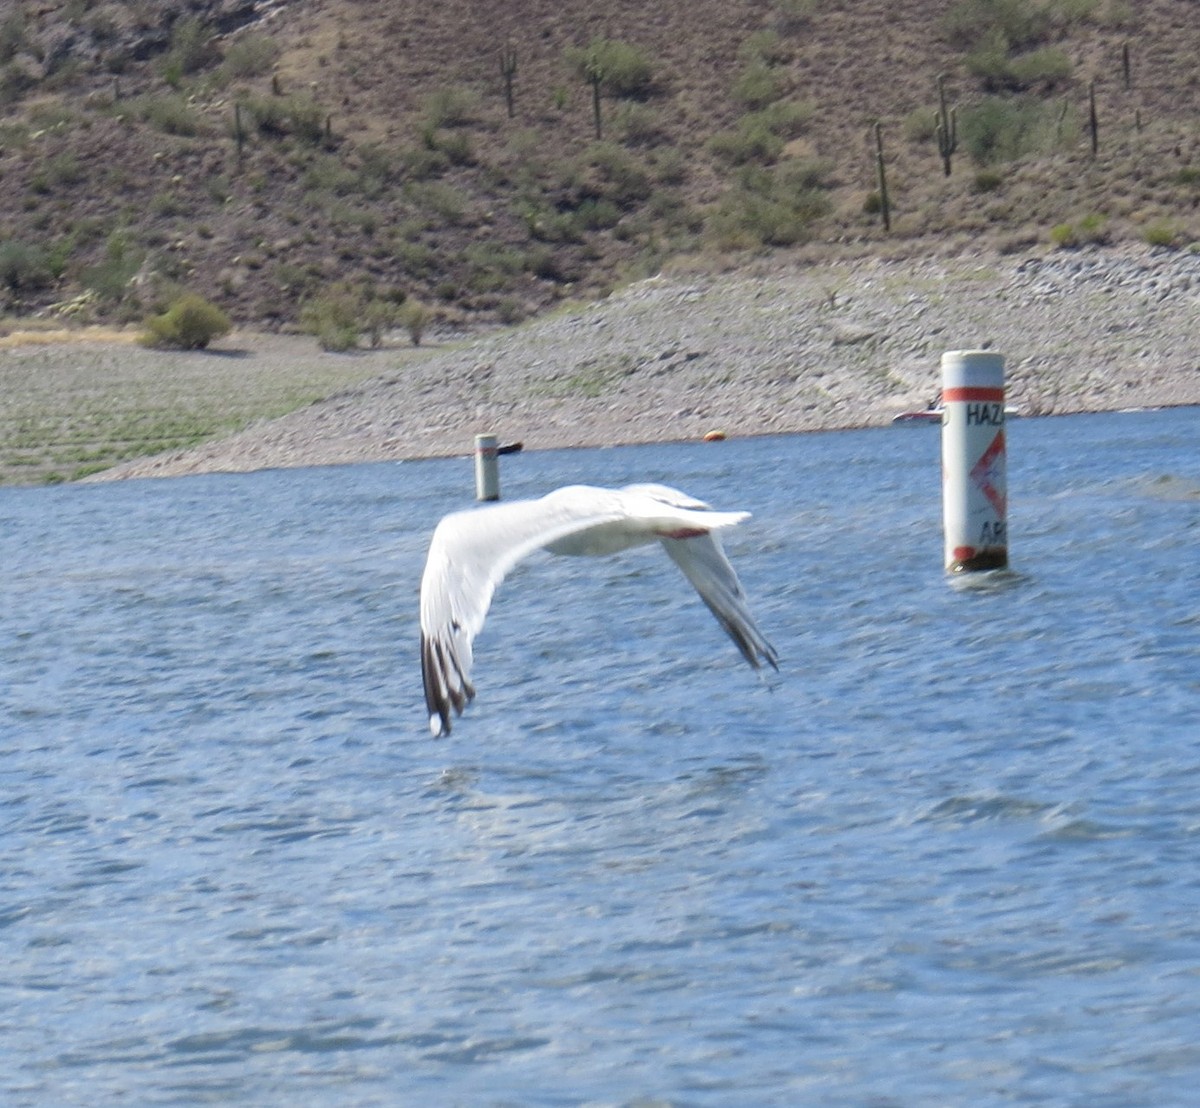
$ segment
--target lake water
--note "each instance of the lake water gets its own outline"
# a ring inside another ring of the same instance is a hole
[[[941,571],[939,431],[910,428],[688,445],[529,454],[501,459],[504,496],[536,496],[562,483],[660,481],[755,517],[726,539],[761,626],[782,655],[781,673],[764,680],[749,669],[669,561],[652,547],[605,560],[533,558],[502,587],[476,650],[477,699],[448,740],[428,736],[416,650],[416,593],[429,534],[440,514],[471,502],[469,459],[0,491],[0,1101],[7,1105],[971,1105],[1193,1105],[1200,1066],[1200,412],[1191,410],[1014,421],[1009,425],[1010,574],[955,582]]]

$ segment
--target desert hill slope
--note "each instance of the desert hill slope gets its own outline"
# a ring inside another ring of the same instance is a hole
[[[599,7],[574,0],[453,0],[423,5],[381,0],[179,0],[122,4],[100,0],[17,3],[0,23],[0,287],[9,315],[57,308],[87,319],[137,320],[186,288],[215,301],[243,326],[335,326],[338,318],[392,323],[401,300],[418,301],[443,318],[520,319],[566,297],[587,296],[674,265],[730,266],[762,253],[817,259],[923,256],[1140,240],[1178,250],[1200,240],[1199,27],[1192,0],[614,0]],[[939,74],[956,143],[947,177],[938,149]],[[874,124],[880,124],[891,228],[884,228]],[[1093,154],[1089,94],[1095,101],[1098,145]]]

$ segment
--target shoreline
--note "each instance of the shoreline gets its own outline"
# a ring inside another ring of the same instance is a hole
[[[85,478],[89,481],[469,455],[476,433],[488,432],[532,450],[700,440],[713,430],[734,437],[889,425],[897,412],[925,408],[940,384],[940,357],[944,350],[990,348],[1005,355],[1008,401],[1029,415],[1200,405],[1200,255],[1142,248],[984,258],[875,260],[819,265],[774,263],[732,273],[660,276],[636,283],[602,301],[570,306],[513,328],[491,330],[439,346],[366,352],[354,355],[303,354],[300,339],[258,335],[245,357],[268,372],[293,373],[304,358],[358,358],[357,370],[369,378],[282,416],[187,449],[132,460]],[[173,358],[214,356],[158,352],[167,373]]]

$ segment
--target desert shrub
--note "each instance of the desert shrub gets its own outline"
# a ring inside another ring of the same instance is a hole
[[[438,258],[433,248],[423,243],[401,238],[394,247],[395,262],[402,273],[411,276],[428,276],[437,269]]]
[[[577,231],[598,231],[614,228],[621,220],[621,211],[612,201],[601,198],[586,198],[571,214],[572,221]]]
[[[1148,245],[1153,247],[1168,248],[1175,247],[1178,243],[1178,234],[1175,228],[1165,221],[1157,221],[1146,226],[1142,232],[1142,239]]]
[[[71,150],[63,150],[46,160],[41,169],[31,177],[30,186],[34,192],[45,193],[59,187],[68,187],[82,181],[85,176],[85,170],[76,153]]]
[[[372,348],[380,347],[385,335],[397,325],[401,304],[394,299],[385,297],[371,297],[362,307],[362,323]]]
[[[464,166],[474,164],[475,159],[474,149],[469,135],[461,130],[438,130],[426,127],[422,134],[423,145],[429,150],[436,152],[443,156],[446,165]]]
[[[986,39],[1002,44],[1005,50],[1020,50],[1030,48],[1045,40],[1053,28],[1052,5],[1035,0],[961,0],[948,10],[942,21],[942,31],[951,44],[966,51],[974,50]]]
[[[1071,224],[1063,222],[1052,227],[1049,233],[1049,237],[1052,244],[1060,248],[1069,248],[1079,245],[1076,230]]]
[[[306,302],[301,311],[301,325],[304,330],[315,336],[322,349],[331,352],[344,352],[357,348],[360,332],[360,298],[347,288],[335,288],[325,295]]]
[[[915,143],[927,143],[935,138],[938,121],[938,113],[935,107],[914,109],[905,117],[902,126],[902,131],[906,139]]]
[[[49,256],[42,247],[14,240],[0,242],[0,282],[12,292],[33,290],[45,287],[52,283],[53,277]]]
[[[623,209],[627,209],[647,199],[653,191],[652,177],[642,162],[616,143],[598,142],[591,145],[576,162],[575,171],[585,193],[598,200],[606,200]]]
[[[0,68],[0,106],[15,103],[30,89],[37,83],[25,67],[14,64],[3,64]]]
[[[423,143],[402,150],[397,157],[397,164],[402,174],[407,178],[414,181],[424,181],[438,176],[446,172],[450,165],[449,157],[441,150]]]
[[[524,254],[519,249],[497,242],[488,240],[474,243],[467,246],[463,254],[464,258],[472,268],[503,274],[509,276],[517,274],[524,270],[526,259]]]
[[[1071,61],[1061,49],[1054,47],[1045,47],[1024,53],[1012,54],[1002,41],[991,37],[966,58],[967,71],[978,77],[987,91],[1018,91],[1036,87],[1050,88],[1068,79],[1072,70]]]
[[[144,252],[134,244],[126,234],[114,231],[106,240],[104,257],[102,261],[83,270],[80,276],[80,282],[84,287],[105,302],[116,303],[123,299],[134,277],[140,269],[144,259]]]
[[[758,118],[744,117],[734,129],[720,132],[712,136],[708,144],[710,151],[719,159],[733,165],[744,165],[749,163],[770,164],[778,159],[785,144],[783,139],[775,133]]]
[[[709,141],[709,149],[720,159],[734,165],[742,165],[750,163],[771,164],[779,158],[787,141],[802,132],[812,115],[812,105],[796,102],[772,104],[759,111],[748,113],[740,119],[734,129],[717,133]]]
[[[251,32],[237,39],[227,48],[221,67],[221,76],[227,80],[235,80],[263,76],[270,72],[280,52],[278,44],[268,36]]]
[[[1062,249],[1071,249],[1093,244],[1103,244],[1109,241],[1109,234],[1104,216],[1098,213],[1091,213],[1081,218],[1077,223],[1061,223],[1052,228],[1049,236],[1053,245]]]
[[[586,80],[598,80],[610,95],[625,98],[643,98],[652,92],[654,71],[652,63],[640,49],[623,41],[596,37],[585,47],[567,50],[567,62],[580,78]]]
[[[243,112],[249,115],[256,129],[263,135],[274,138],[293,137],[310,144],[319,144],[324,138],[324,117],[319,105],[309,97],[302,96],[267,96],[247,97],[238,102]]]
[[[424,305],[412,299],[408,299],[398,308],[398,322],[408,332],[412,345],[418,346],[431,320],[431,313]]]
[[[745,65],[760,60],[770,65],[781,65],[786,63],[792,58],[792,49],[781,38],[778,32],[769,29],[755,32],[748,36],[738,49],[738,57]]]
[[[634,102],[628,102],[621,105],[614,114],[613,125],[624,142],[632,146],[648,147],[663,143],[667,137],[652,109],[642,104]]]
[[[744,68],[735,81],[732,90],[734,100],[750,109],[760,109],[781,98],[786,88],[784,78],[780,71],[761,58],[757,58]]]
[[[797,162],[769,169],[748,166],[739,173],[737,182],[720,200],[710,222],[710,229],[720,245],[730,247],[789,246],[809,239],[813,224],[829,210],[829,201],[824,183],[828,168],[820,162]]]
[[[581,242],[583,237],[583,231],[574,211],[559,211],[528,200],[522,208],[520,213],[531,238],[542,243],[564,244]]]
[[[999,97],[993,96],[961,108],[958,115],[958,132],[960,143],[977,165],[984,166],[1016,160],[1031,153],[1048,151],[1073,139],[1076,133],[1074,117],[1065,115],[1060,106],[1030,97]]]
[[[463,224],[466,219],[469,201],[465,193],[454,186],[437,182],[425,182],[409,185],[405,190],[405,196],[415,207],[434,216],[444,225],[455,226]]]
[[[190,18],[178,21],[172,29],[169,50],[161,65],[161,71],[166,81],[176,87],[183,77],[199,71],[214,63],[219,58],[215,35],[209,26],[199,19]]]
[[[25,46],[27,37],[25,12],[18,8],[0,19],[0,64],[5,64],[11,61]]]
[[[307,162],[302,178],[305,190],[313,195],[326,194],[345,196],[364,193],[363,178],[342,158],[329,154],[319,154]]]
[[[985,169],[976,173],[972,183],[972,191],[980,194],[992,192],[998,189],[1003,182],[1003,176],[999,171]]]
[[[1057,47],[1045,47],[1011,58],[1009,65],[1009,79],[1014,87],[1023,89],[1038,86],[1048,88],[1068,80],[1071,76],[1072,66],[1067,54]]]
[[[472,90],[460,87],[449,87],[435,91],[427,97],[424,103],[423,117],[427,125],[434,129],[464,126],[472,122],[478,110],[479,96]]]
[[[182,95],[173,92],[165,94],[147,94],[132,100],[128,106],[132,115],[163,133],[188,137],[200,134],[204,128],[200,116]]]
[[[230,320],[220,308],[194,293],[185,293],[176,299],[164,313],[148,318],[141,340],[144,345],[192,350],[207,348],[211,341],[228,333],[232,326]]]

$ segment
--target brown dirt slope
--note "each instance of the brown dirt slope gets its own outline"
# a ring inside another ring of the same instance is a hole
[[[1062,59],[1022,81],[982,76],[946,20],[955,11],[979,22],[1000,7],[994,0],[613,0],[600,7],[575,0],[455,0],[419,5],[383,0],[163,0],[154,4],[44,0],[17,5],[0,23],[0,291],[11,314],[59,306],[87,319],[137,319],[185,286],[217,301],[243,325],[287,326],[340,286],[356,311],[413,296],[447,317],[520,318],[566,296],[601,291],[692,256],[709,266],[764,251],[811,259],[1021,250],[1049,242],[1151,240],[1178,249],[1200,240],[1200,146],[1196,131],[1200,29],[1192,0],[1015,0],[1005,8],[1057,16],[1004,56],[1016,65],[1051,50]],[[938,73],[964,120],[988,96],[1042,106],[1057,135],[1015,155],[971,160],[962,134],[951,177],[943,177],[932,135]],[[604,96],[604,142],[594,140],[590,90],[569,64],[569,52],[598,38],[627,42],[647,61],[651,81],[634,96]],[[893,224],[886,232],[872,203],[876,185],[871,126],[882,122]],[[514,118],[505,111],[499,52],[508,43],[516,54]],[[754,112],[782,112],[774,118],[765,148],[745,143]],[[1100,151],[1093,158],[1086,128],[1089,85],[1094,82],[1100,126]],[[1129,45],[1133,87],[1126,87],[1120,61]],[[711,141],[723,132],[737,139],[722,155]]]

